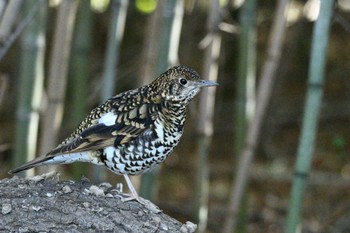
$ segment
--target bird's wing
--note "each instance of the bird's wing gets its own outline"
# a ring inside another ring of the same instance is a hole
[[[141,135],[146,134],[153,133],[154,124],[157,114],[158,104],[145,103],[144,104],[137,106],[125,108],[121,107],[113,106],[113,111],[105,113],[99,120],[97,124],[91,126],[82,131],[79,136],[68,143],[63,144],[52,150],[48,155],[63,153],[67,153],[80,152],[92,150],[98,150],[111,145],[116,146],[127,143]]]

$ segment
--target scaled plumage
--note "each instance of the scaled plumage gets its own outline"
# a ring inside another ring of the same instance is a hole
[[[65,164],[79,161],[92,163],[105,166],[116,174],[124,175],[132,195],[132,199],[140,200],[127,175],[135,175],[143,173],[165,160],[177,145],[183,132],[183,128],[186,117],[186,110],[190,101],[199,91],[201,87],[218,85],[214,82],[200,80],[199,75],[193,70],[185,66],[175,66],[162,74],[153,82],[145,86],[118,94],[94,109],[90,113],[79,125],[75,131],[59,145],[44,156],[38,158],[10,171],[10,173],[15,173],[38,166],[54,164]]]

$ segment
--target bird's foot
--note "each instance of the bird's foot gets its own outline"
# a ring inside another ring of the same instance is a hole
[[[154,213],[161,213],[162,211],[159,207],[150,201],[139,197],[138,199],[135,199],[147,209]]]
[[[147,209],[154,213],[161,213],[162,211],[160,208],[150,201],[139,196],[134,196],[131,192],[130,194],[126,193],[119,193],[116,195],[120,197],[122,202],[125,202],[134,201],[134,200],[138,202],[142,205]]]
[[[133,186],[131,181],[128,175],[127,174],[123,174],[126,182],[130,191],[130,194],[127,194],[123,193],[123,185],[120,183],[117,184],[117,187],[116,187],[120,194],[122,202],[125,202],[135,200],[141,204],[147,209],[154,213],[158,213],[162,212],[159,208],[159,207],[154,204],[150,201],[142,198],[138,195],[134,187]]]

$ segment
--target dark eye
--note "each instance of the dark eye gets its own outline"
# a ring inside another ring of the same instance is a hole
[[[185,85],[187,84],[187,80],[184,78],[180,78],[179,81],[180,84]]]

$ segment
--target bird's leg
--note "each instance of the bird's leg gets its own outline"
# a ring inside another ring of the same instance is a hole
[[[143,202],[140,198],[135,189],[128,175],[127,174],[123,174],[126,182],[130,191],[131,192],[130,197],[126,198],[123,198],[123,202],[124,201],[136,200],[142,204],[143,204]]]
[[[123,203],[124,202],[134,200],[136,200],[146,208],[150,210],[155,213],[158,213],[162,211],[154,204],[148,200],[141,198],[137,193],[128,175],[127,174],[123,174],[126,182],[130,191],[131,192],[129,197],[126,197],[122,198]]]

